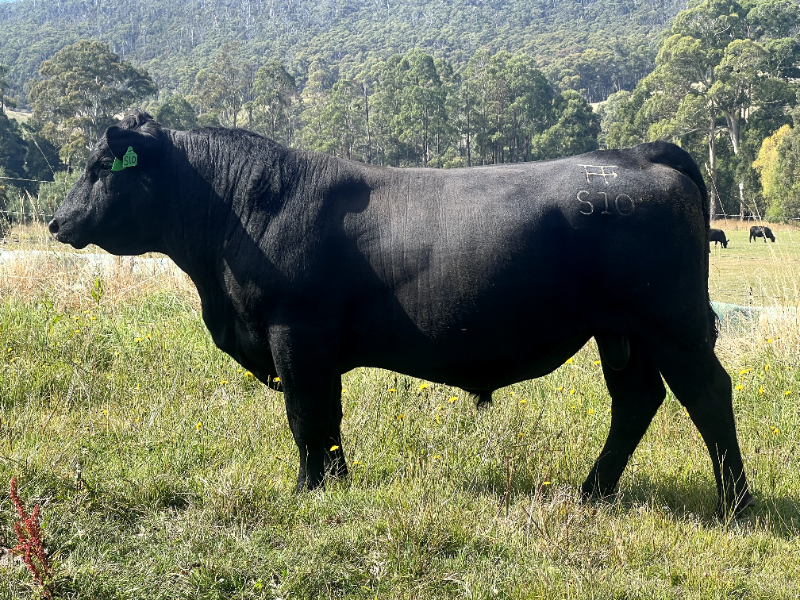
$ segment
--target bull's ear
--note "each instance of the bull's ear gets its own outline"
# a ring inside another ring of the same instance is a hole
[[[162,149],[160,135],[158,130],[151,132],[146,126],[135,129],[124,129],[117,126],[110,126],[106,132],[106,137],[109,148],[114,156],[121,160],[130,147],[132,148],[140,161],[148,162],[160,155]]]

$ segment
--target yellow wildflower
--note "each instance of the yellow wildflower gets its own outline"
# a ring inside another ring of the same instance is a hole
[[[333,445],[332,447],[331,445],[330,451],[333,452],[339,449],[341,447],[337,445]]]
[[[202,427],[202,422],[198,421],[195,426],[196,430],[199,431]]]
[[[735,386],[736,391],[737,390],[741,390],[743,389],[743,385],[740,384],[740,385]]]
[[[457,400],[457,396],[451,396],[448,401],[449,403],[453,403]]]
[[[423,383],[419,386],[419,390],[421,391],[427,389],[428,389],[429,386],[428,383]]]

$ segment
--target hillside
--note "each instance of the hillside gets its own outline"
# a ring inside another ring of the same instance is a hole
[[[418,46],[459,66],[479,48],[529,52],[554,81],[570,76],[573,60],[588,48],[607,49],[612,57],[636,56],[641,66],[623,69],[628,80],[612,84],[629,88],[651,68],[654,39],[668,21],[687,4],[684,0],[426,0],[237,0],[166,2],[162,0],[20,0],[0,4],[0,63],[10,66],[9,81],[19,102],[25,104],[24,83],[37,75],[39,65],[62,47],[84,37],[109,42],[112,50],[137,65],[147,67],[161,89],[188,91],[198,70],[207,64],[224,43],[237,40],[245,57],[258,65],[277,57],[293,72],[302,75],[314,58],[361,66],[372,57],[382,57]]]

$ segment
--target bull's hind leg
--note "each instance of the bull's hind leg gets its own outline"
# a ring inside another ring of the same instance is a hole
[[[629,357],[624,368],[616,370],[610,366],[608,357],[604,356],[602,344],[600,344],[602,365],[606,383],[612,398],[611,423],[607,440],[600,454],[581,488],[583,494],[589,496],[606,496],[613,492],[624,469],[662,402],[666,394],[660,375],[650,355],[641,344],[631,339]]]
[[[670,388],[686,409],[703,438],[710,454],[716,481],[719,501],[717,509],[719,514],[725,514],[729,509],[738,512],[754,504],[746,479],[740,449],[737,438],[732,402],[731,379],[714,354],[712,346],[708,344],[700,348],[690,349],[666,346],[660,346],[656,352],[656,362]]]

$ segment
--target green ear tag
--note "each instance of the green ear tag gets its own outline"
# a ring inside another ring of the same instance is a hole
[[[138,156],[130,146],[123,157],[123,168],[128,168],[136,166],[138,162]]]
[[[121,160],[115,156],[111,171],[120,171],[124,169],[137,166],[138,162],[138,156],[130,146]]]

